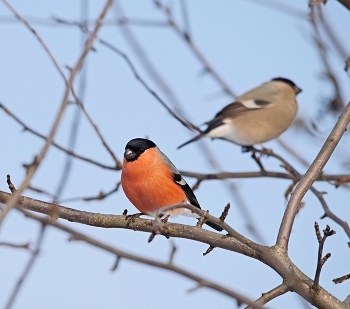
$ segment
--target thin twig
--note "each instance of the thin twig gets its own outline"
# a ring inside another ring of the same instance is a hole
[[[2,246],[14,248],[25,249],[31,251],[30,247],[30,243],[29,242],[22,244],[17,244],[6,242],[4,242],[0,241],[0,246]]]
[[[61,196],[64,190],[68,183],[68,179],[71,173],[73,162],[74,162],[72,156],[66,155],[64,164],[58,184],[55,191],[55,196],[54,201],[57,201]],[[82,112],[78,105],[73,105],[74,111],[74,115],[71,124],[70,133],[69,131],[68,147],[69,151],[74,151],[76,145],[79,126],[81,122],[81,118]],[[84,97],[86,89],[87,69],[87,64],[81,70],[79,76],[79,80],[78,93],[80,98]],[[88,1],[81,1],[80,5],[81,13],[81,22],[86,28],[87,26],[86,22],[88,18]],[[81,33],[81,39],[82,47],[87,37],[86,33]]]
[[[339,284],[345,281],[346,280],[350,279],[350,274],[348,274],[341,277],[337,278],[336,278],[332,280],[335,284]]]
[[[98,42],[112,50],[119,55],[126,61],[129,66],[135,77],[156,99],[169,113],[183,125],[191,130],[194,130],[198,132],[202,131],[196,126],[182,117],[176,114],[160,97],[145,81],[138,73],[127,55],[120,51],[119,49],[112,45],[108,42],[102,39],[98,38],[97,40]]]
[[[179,25],[175,21],[171,13],[171,10],[166,7],[158,0],[154,0],[156,7],[160,9],[164,13],[168,19],[169,25],[174,29],[177,34],[185,40],[190,48],[196,56],[199,61],[204,65],[205,70],[209,72],[223,89],[223,90],[233,98],[237,96],[232,89],[223,79],[217,72],[212,65],[200,50],[194,42],[190,36],[188,36],[186,31],[182,31]]]
[[[344,106],[339,83],[333,72],[332,67],[328,58],[328,51],[326,45],[323,40],[320,33],[318,20],[316,18],[316,10],[320,20],[320,15],[321,7],[317,6],[318,7],[311,7],[310,21],[314,29],[315,34],[314,39],[319,51],[320,55],[322,61],[326,71],[326,75],[328,79],[333,86],[335,92],[334,97],[329,102],[327,107],[331,111],[335,112],[339,112],[343,110]]]
[[[314,282],[312,286],[312,289],[316,291],[319,287],[319,281],[322,268],[324,264],[332,254],[328,253],[323,257],[323,250],[324,244],[327,238],[328,237],[333,235],[336,233],[333,229],[332,231],[328,225],[327,225],[326,229],[322,232],[324,232],[324,236],[322,238],[319,230],[319,226],[317,222],[316,221],[314,226],[317,238],[319,243],[318,256],[317,268],[316,270]]]
[[[230,172],[212,173],[208,174],[184,171],[180,171],[181,175],[183,176],[195,178],[200,182],[207,180],[215,180],[230,179],[253,178],[260,178],[267,177],[272,178],[289,179],[293,180],[296,176],[289,173],[285,173],[269,171],[263,171],[255,172]],[[341,184],[350,182],[350,174],[341,174],[337,175],[337,174],[332,175],[320,174],[316,180],[317,181],[327,181],[341,182]]]
[[[263,305],[272,300],[290,291],[290,289],[283,281],[283,283],[268,292],[264,293],[261,294],[263,295],[254,302],[260,305]],[[248,306],[244,309],[252,309],[252,307],[250,306]]]
[[[63,203],[80,201],[84,201],[88,202],[91,201],[102,200],[106,198],[116,192],[117,192],[121,184],[121,182],[118,182],[115,187],[106,193],[102,192],[102,191],[97,195],[89,197],[78,197],[68,198],[57,201],[55,202],[59,203]]]
[[[46,224],[43,223],[39,232],[35,247],[29,260],[17,282],[4,308],[6,309],[10,309],[13,305],[24,282],[28,276],[38,256],[44,236],[45,232],[45,228]]]
[[[114,27],[116,26],[120,26],[126,23],[134,26],[149,27],[168,27],[168,23],[160,20],[149,19],[143,18],[134,18],[122,19],[116,20],[114,17],[109,19],[105,19],[104,26],[110,26]],[[46,26],[50,27],[71,26],[76,27],[80,23],[76,21],[72,21],[65,19],[64,20],[57,17],[53,16],[49,18],[45,18],[33,16],[24,16],[25,20],[32,25]],[[11,23],[18,22],[18,20],[11,16],[0,16],[0,23],[4,24],[7,23]],[[95,24],[95,19],[87,19],[86,21],[87,27]]]
[[[342,44],[342,43],[339,39],[336,32],[333,29],[329,23],[328,19],[324,16],[322,7],[320,7],[319,14],[320,21],[321,21],[325,31],[326,31],[327,35],[332,42],[336,49],[343,59],[345,61],[348,56],[348,52],[347,51]]]
[[[63,115],[65,109],[68,104],[69,100],[69,95],[72,89],[74,80],[76,75],[82,66],[85,58],[92,47],[93,41],[95,40],[97,33],[102,25],[104,18],[113,2],[113,0],[108,0],[105,5],[102,11],[97,20],[96,25],[91,35],[87,41],[84,49],[76,64],[70,72],[70,76],[67,84],[61,106],[59,110],[46,142],[41,150],[27,170],[27,174],[24,180],[17,191],[13,194],[12,198],[8,201],[6,206],[1,213],[0,218],[0,226],[8,213],[16,204],[18,199],[23,191],[27,188],[39,165],[46,154],[47,151],[52,143],[57,130]],[[16,16],[19,16],[18,12],[5,0],[2,1],[13,11]],[[29,23],[26,23],[27,28]],[[34,34],[37,36],[35,31]],[[31,28],[28,29],[32,30]]]
[[[100,167],[104,169],[115,170],[117,170],[121,168],[119,167],[113,166],[109,166],[98,162],[96,161],[77,154],[61,146],[54,142],[53,141],[51,145],[64,152],[71,156],[83,161],[87,162]],[[6,107],[0,102],[0,108],[4,110],[7,114],[19,124],[22,126],[24,131],[27,131],[44,140],[47,141],[48,138],[42,134],[29,127]]]

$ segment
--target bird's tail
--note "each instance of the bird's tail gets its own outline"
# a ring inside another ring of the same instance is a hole
[[[224,229],[222,228],[217,224],[213,222],[209,221],[208,221],[204,224],[206,224],[212,228],[218,231],[222,231]]]
[[[201,138],[202,136],[203,138],[203,134],[200,134],[196,136],[190,140],[184,143],[177,147],[177,149],[179,149],[186,145],[195,141]]]

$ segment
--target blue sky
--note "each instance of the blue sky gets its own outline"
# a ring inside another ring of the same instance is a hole
[[[291,5],[306,18],[252,1],[191,1],[187,2],[190,33],[196,45],[235,93],[240,94],[274,77],[281,76],[292,79],[304,91],[298,96],[299,108],[298,118],[317,123],[318,133],[313,136],[294,126],[280,137],[311,163],[338,118],[321,108],[324,101],[332,96],[333,89],[325,78],[324,67],[313,40],[314,32],[307,18],[309,11],[306,1],[294,1]],[[68,235],[48,227],[39,257],[13,308],[94,308],[98,307],[145,308],[189,308],[236,307],[235,301],[215,292],[202,289],[192,293],[186,293],[195,284],[175,274],[123,260],[116,272],[109,272],[115,260],[112,255],[79,242],[67,242]],[[125,145],[132,138],[146,136],[153,140],[180,170],[209,173],[214,171],[196,143],[177,151],[178,145],[194,135],[176,121],[135,78],[124,59],[95,41],[95,52],[91,52],[86,59],[86,88],[84,94],[84,104],[118,158],[122,158]],[[35,37],[20,23],[15,21],[11,12],[0,3],[0,101],[29,126],[45,135],[49,132],[63,96],[64,83]],[[69,226],[123,250],[162,261],[167,261],[173,243],[177,245],[176,264],[255,299],[281,283],[281,279],[274,271],[258,261],[218,249],[203,258],[207,245],[179,239],[168,240],[159,236],[149,244],[145,233],[112,229],[104,229],[64,222]],[[169,27],[130,25],[131,30],[165,83],[170,87],[192,122],[198,125],[212,118],[219,109],[232,101],[211,75],[207,73],[183,39]],[[313,227],[314,221],[318,221],[322,229],[328,224],[338,233],[326,241],[325,252],[332,253],[321,274],[321,285],[342,301],[348,294],[350,281],[336,286],[331,280],[349,272],[346,262],[349,256],[346,233],[329,219],[320,220],[323,210],[315,197],[309,193],[303,198],[306,205],[297,216],[291,236],[290,255],[293,262],[310,277],[314,277],[318,246]],[[81,1],[11,1],[14,7],[33,24],[67,74],[66,66],[73,66],[81,51],[82,34],[77,27],[54,24],[52,16],[77,21],[81,16]],[[260,178],[234,180],[259,232],[269,246],[274,244],[286,202],[284,194],[291,182],[286,180]],[[27,132],[0,110],[0,180],[0,190],[8,191],[5,174],[10,174],[15,185],[19,185],[26,175],[22,164],[30,163],[43,145],[43,141]],[[75,159],[61,199],[90,196],[112,189],[120,179],[120,172],[104,170]],[[244,235],[254,239],[231,194],[221,181],[207,181],[202,183],[195,193],[202,207],[218,217],[228,201],[232,206],[227,222]],[[29,257],[28,252],[0,247],[1,260],[0,269],[0,304],[2,308]],[[240,147],[227,142],[205,140],[224,171],[256,171],[257,167],[248,154],[242,154]],[[32,180],[32,185],[54,193],[59,183],[66,155],[52,147]],[[1,229],[0,241],[35,242],[40,225],[12,210]],[[151,78],[126,40],[119,26],[108,24],[101,29],[99,36],[126,53],[147,83],[171,106],[170,100]],[[76,152],[112,166],[112,160],[87,120],[82,115],[77,135]],[[62,203],[66,206],[92,212],[119,214],[126,208],[132,213],[136,211],[121,191],[102,201]],[[350,26],[349,12],[336,1],[329,1],[321,9],[349,55],[350,47],[347,30]],[[132,0],[120,2],[126,17],[165,22],[167,18],[149,1]],[[341,218],[349,221],[349,189],[336,189],[328,183],[316,183],[316,189],[327,191],[326,200],[333,211]],[[344,70],[344,60],[323,31],[332,70],[339,82],[345,104],[350,98],[349,77]],[[325,169],[325,173],[349,173],[342,164],[349,155],[349,133],[347,132]],[[72,105],[67,108],[55,139],[59,144],[67,145],[76,107]],[[297,294],[289,293],[269,303],[269,308],[295,308],[300,305]],[[302,173],[306,168],[298,162],[274,140],[265,145],[285,157]],[[104,1],[88,1],[88,17],[94,20],[100,12]],[[264,158],[263,163],[268,170],[284,171],[274,158]],[[171,1],[175,20],[183,27],[179,1]],[[108,21],[114,20],[120,11],[115,5],[106,17]],[[25,195],[49,201],[48,197],[26,190]],[[195,223],[192,219],[175,218],[174,222]],[[36,18],[46,20],[47,24],[40,23]],[[191,186],[196,180],[188,178]],[[78,79],[74,88],[80,88]]]

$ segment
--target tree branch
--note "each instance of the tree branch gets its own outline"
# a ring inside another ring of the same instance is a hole
[[[282,284],[271,290],[268,292],[264,293],[263,292],[261,297],[255,301],[256,304],[263,305],[272,300],[290,291],[290,288],[283,282]],[[244,309],[254,309],[250,306],[248,306]]]
[[[93,42],[96,37],[97,33],[102,25],[104,19],[109,9],[112,4],[113,0],[108,0],[105,5],[96,23],[96,25],[91,35],[87,41],[84,49],[75,66],[71,71],[61,105],[47,140],[43,147],[32,163],[27,170],[27,175],[22,183],[19,188],[8,202],[6,206],[1,213],[0,218],[0,226],[9,211],[15,206],[20,195],[25,189],[28,186],[38,167],[44,157],[52,142],[64,113],[64,111],[69,102],[68,98],[73,86],[73,82],[76,75],[82,66],[85,58],[92,47]],[[2,1],[13,11],[16,16],[19,16],[15,9],[7,2],[7,0]],[[26,23],[27,28],[28,27],[29,23]],[[36,32],[33,33],[38,37]],[[29,27],[30,30],[33,31],[33,29]],[[23,21],[23,17],[21,20]]]
[[[78,210],[22,196],[17,203],[25,209],[29,210],[74,222],[102,228],[121,228],[144,232],[152,233],[153,229],[152,224],[154,220],[140,219],[136,219],[131,222],[126,221],[126,217],[123,215],[116,215],[93,213]],[[259,256],[256,252],[232,237],[225,237],[221,234],[198,228],[197,227],[173,223],[167,223],[167,228],[164,232],[163,235],[167,237],[176,237],[189,239],[205,243],[217,247],[240,253],[252,257],[259,258]],[[0,192],[0,202],[5,203],[10,199],[11,194],[1,191]]]
[[[324,244],[327,238],[328,237],[334,235],[336,232],[330,229],[331,228],[327,225],[326,229],[322,232],[324,232],[324,236],[322,238],[321,236],[318,223],[316,221],[314,226],[317,238],[319,243],[318,256],[317,268],[316,270],[314,282],[312,288],[312,289],[316,291],[319,287],[319,281],[322,268],[324,264],[332,254],[328,253],[323,257],[322,258]]]
[[[36,243],[36,246],[32,253],[32,254],[29,260],[17,282],[10,296],[8,301],[5,306],[5,309],[10,309],[14,303],[22,286],[34,264],[38,256],[44,236],[45,232],[45,224],[42,224],[42,226],[39,232]]]
[[[348,307],[321,287],[316,292],[311,289],[313,281],[303,273],[290,261],[285,250],[278,246],[269,248],[255,244],[233,230],[219,219],[208,215],[209,220],[222,225],[233,237],[227,236],[199,228],[180,224],[168,223],[162,234],[167,237],[176,237],[190,239],[202,242],[214,247],[218,247],[239,253],[261,261],[276,271],[285,281],[289,288],[297,293],[313,305],[320,308],[345,309]],[[39,218],[49,224],[59,225],[54,219],[58,217],[71,221],[84,224],[108,228],[123,228],[152,233],[154,231],[153,224],[153,220],[135,219],[135,221],[128,223],[123,216],[97,214],[80,211],[32,199],[25,197],[21,197],[19,204],[19,210],[25,212],[22,207],[34,211],[50,215],[52,219]],[[10,194],[0,191],[0,202],[4,203],[10,198]],[[60,227],[70,233],[72,230],[60,225]],[[118,256],[119,251],[113,248],[113,253]],[[212,287],[205,280],[203,286]],[[255,246],[259,249],[259,253],[251,248]],[[31,217],[37,217],[30,213],[26,214]],[[73,235],[75,239],[79,239],[79,233],[77,236]],[[239,236],[239,240],[236,239],[236,232]],[[95,244],[95,240],[88,243]],[[183,204],[179,206],[186,206]]]
[[[255,309],[263,309],[263,307],[255,303],[246,297],[222,286],[214,283],[181,268],[173,265],[173,263],[163,263],[148,259],[137,256],[115,248],[85,235],[63,225],[55,221],[48,218],[43,218],[35,215],[21,208],[16,208],[27,216],[46,225],[50,225],[64,231],[68,233],[76,240],[83,241],[108,252],[113,254],[119,258],[123,258],[147,265],[156,267],[162,269],[168,270],[183,276],[187,278],[197,282],[202,287],[206,287],[217,291],[230,297],[234,298],[243,303],[249,304]]]
[[[341,4],[349,10],[350,10],[350,0],[338,0]]]
[[[121,169],[120,167],[116,166],[108,166],[104,164],[100,163],[96,161],[77,154],[61,146],[54,142],[52,142],[51,145],[64,152],[73,157],[100,167],[104,169],[115,170]],[[42,134],[29,127],[6,107],[0,102],[0,108],[4,110],[7,114],[19,124],[23,127],[23,130],[31,132],[31,133],[40,138],[47,141],[48,138]]]
[[[345,109],[339,118],[337,122],[317,156],[309,168],[296,187],[287,205],[277,238],[277,245],[287,250],[291,231],[297,210],[302,199],[306,193],[319,176],[334,150],[347,128],[350,118],[350,104],[349,102]]]
[[[184,171],[180,171],[181,175],[188,177],[196,178],[198,181],[211,180],[215,180],[243,178],[254,178],[265,177],[274,178],[289,179],[294,180],[296,177],[289,173],[285,173],[269,171],[249,172],[230,172],[212,173],[208,174]],[[321,174],[317,177],[316,181],[334,181],[338,183],[342,184],[350,182],[350,175],[345,174],[333,175],[329,175]]]
[[[209,72],[214,78],[222,87],[224,91],[232,97],[236,97],[235,93],[227,83],[223,79],[205,57],[196,44],[192,40],[190,36],[186,32],[181,30],[180,26],[176,23],[169,8],[165,7],[160,1],[156,0],[154,2],[157,7],[166,15],[168,19],[168,23],[175,31],[179,36],[183,38],[197,58],[204,66],[205,70]]]

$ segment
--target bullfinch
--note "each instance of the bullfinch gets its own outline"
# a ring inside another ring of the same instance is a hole
[[[129,141],[125,147],[124,158],[121,180],[122,187],[127,197],[134,206],[142,213],[155,217],[157,211],[164,206],[181,203],[187,203],[197,207],[201,208],[193,192],[169,158],[159,150],[155,143],[150,140],[141,138],[137,138]],[[198,214],[192,213],[189,209],[183,208],[167,211],[164,215],[176,216],[181,215],[198,218]],[[221,226],[207,220],[206,224],[218,231],[222,231]]]
[[[213,138],[218,138],[227,140],[242,146],[250,146],[269,141],[276,138],[286,130],[290,126],[296,115],[298,108],[296,97],[302,90],[293,82],[287,78],[278,77],[251,90],[236,98],[235,102],[228,105],[218,112],[213,119],[206,123],[207,127],[203,132],[178,147],[180,148],[205,136]]]

